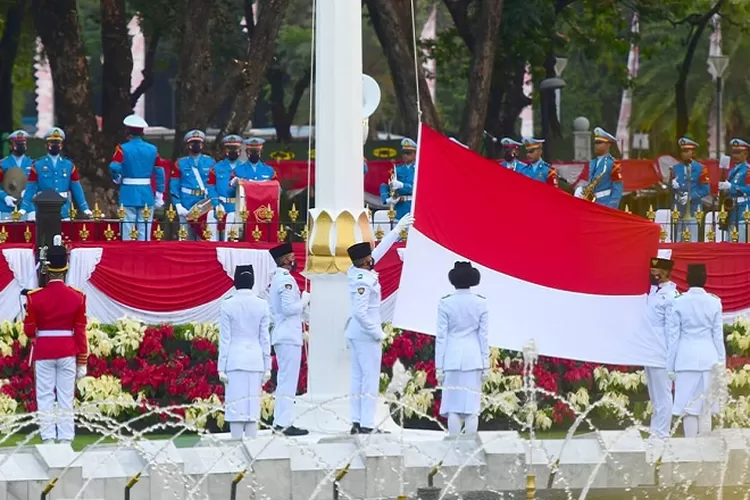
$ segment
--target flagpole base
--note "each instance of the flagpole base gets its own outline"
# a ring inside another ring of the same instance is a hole
[[[329,434],[336,434],[349,433],[352,425],[350,414],[350,395],[319,394],[315,395],[305,394],[297,398],[294,413],[295,417],[293,422],[296,427],[308,430],[312,433]],[[387,432],[398,432],[400,428],[393,419],[390,412],[390,407],[384,397],[379,396],[376,404],[375,415],[375,425],[377,429]]]

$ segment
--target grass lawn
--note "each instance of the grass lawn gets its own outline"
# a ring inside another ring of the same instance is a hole
[[[110,444],[118,442],[113,438],[106,438],[100,441],[101,435],[86,434],[88,435],[77,435],[73,441],[72,448],[76,451],[80,451],[89,446],[95,444]],[[180,448],[193,446],[199,441],[200,437],[195,434],[182,434],[174,440],[176,446]],[[19,434],[14,434],[4,441],[0,446],[0,448],[5,447],[14,447],[22,443],[27,439],[27,435]],[[153,440],[166,440],[171,439],[173,435],[161,434],[154,434],[150,435],[145,435],[146,439]],[[37,433],[26,445],[32,445],[41,444],[41,439]]]

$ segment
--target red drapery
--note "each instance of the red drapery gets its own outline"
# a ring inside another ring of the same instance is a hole
[[[231,288],[232,282],[217,258],[216,247],[256,248],[266,250],[276,245],[266,244],[195,242],[183,242],[166,241],[154,242],[73,243],[72,248],[103,247],[101,260],[90,277],[90,283],[112,299],[127,306],[147,311],[164,312],[190,309],[218,299]],[[381,286],[384,300],[396,290],[400,280],[401,262],[394,248],[378,264],[376,269],[379,273]],[[305,245],[300,243],[294,245],[300,271],[304,269],[305,257]],[[305,285],[305,278],[298,273],[294,273],[301,290]]]

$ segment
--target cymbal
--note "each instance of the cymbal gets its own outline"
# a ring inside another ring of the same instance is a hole
[[[3,190],[9,195],[15,198],[20,198],[22,193],[26,187],[27,179],[26,175],[22,169],[16,166],[17,167],[11,167],[3,173]]]

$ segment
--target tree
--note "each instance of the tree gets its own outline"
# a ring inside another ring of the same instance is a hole
[[[6,16],[4,21],[2,38],[0,38],[0,135],[11,132],[14,128],[13,119],[13,73],[21,39],[26,4],[25,0],[0,3],[0,9],[5,9]]]

